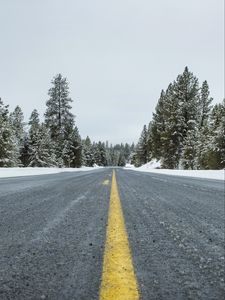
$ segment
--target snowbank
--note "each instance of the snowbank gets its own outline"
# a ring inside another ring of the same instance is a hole
[[[123,168],[133,168],[131,169],[135,168],[134,165],[127,163],[125,167]]]
[[[161,164],[160,165],[160,161],[152,160],[153,161],[149,162],[146,164],[138,168],[137,169],[134,165],[127,163],[125,167],[127,170],[127,168],[132,169],[138,170],[142,168],[146,169],[144,170],[149,169],[155,169],[160,168]]]
[[[127,170],[131,169],[135,171],[145,172],[163,174],[168,175],[183,176],[194,177],[210,179],[223,180],[225,180],[225,170],[182,170],[162,169],[155,169],[160,167],[160,162],[153,161],[151,162],[146,164],[140,167],[136,168],[135,167],[130,165],[123,168]]]
[[[66,172],[67,172],[88,171],[100,168],[102,167],[94,166],[96,167],[91,167],[71,168],[33,168],[29,167],[25,168],[0,168],[0,178],[9,177],[25,176],[36,175],[52,174]]]

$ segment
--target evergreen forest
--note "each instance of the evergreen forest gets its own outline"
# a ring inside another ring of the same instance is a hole
[[[0,167],[61,167],[78,168],[82,166],[92,167],[96,165],[101,166],[125,166],[128,162],[138,167],[154,160],[161,161],[161,168],[174,169],[220,169],[225,168],[225,100],[213,106],[208,83],[205,81],[200,85],[198,78],[186,67],[183,72],[164,90],[162,90],[155,109],[149,124],[144,126],[137,144],[122,144],[113,145],[106,141],[91,141],[88,136],[83,139],[80,135],[72,110],[73,101],[70,97],[68,80],[59,74],[53,78],[48,94],[44,116],[40,116],[38,111],[34,109],[31,114],[29,120],[25,122],[22,109],[18,106],[12,112],[0,97]]]

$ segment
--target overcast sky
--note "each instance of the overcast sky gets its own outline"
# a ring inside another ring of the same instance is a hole
[[[9,104],[11,111],[17,105],[21,105],[27,121],[32,110],[36,108],[43,115],[52,77],[58,73],[68,78],[73,105],[73,111],[76,116],[76,121],[82,137],[89,135],[92,140],[108,140],[113,143],[137,141],[144,124],[150,121],[161,90],[166,88],[186,66],[202,81],[207,79],[215,103],[221,101],[224,96],[224,17],[223,0],[62,0],[0,0],[0,95],[5,104]]]

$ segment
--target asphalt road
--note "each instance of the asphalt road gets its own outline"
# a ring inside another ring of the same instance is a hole
[[[55,299],[98,300],[101,279],[111,182],[112,169],[100,169],[95,171],[69,173],[0,179],[0,299]],[[196,299],[215,300],[224,299],[224,185],[222,181],[170,176],[122,170],[118,168],[116,174],[134,266],[142,300],[172,299]]]

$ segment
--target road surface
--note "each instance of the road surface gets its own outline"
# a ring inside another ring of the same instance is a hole
[[[106,168],[88,172],[81,172],[0,179],[0,299],[55,299],[63,299],[92,300],[99,299],[102,274],[111,187],[112,169]],[[137,280],[140,299],[146,300],[169,299],[201,299],[210,300],[223,299],[224,291],[224,183],[219,181],[136,172],[117,168],[115,172],[133,264]]]

